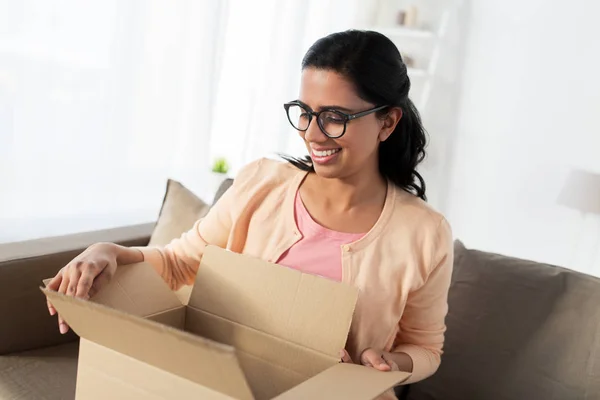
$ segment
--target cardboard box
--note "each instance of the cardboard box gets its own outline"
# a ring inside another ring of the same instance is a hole
[[[339,363],[339,352],[345,345],[358,293],[353,287],[210,246],[205,251],[188,305],[183,305],[150,265],[144,263],[119,267],[112,282],[90,301],[73,298],[42,288],[58,312],[81,338],[76,393],[77,399],[262,399],[292,400],[320,398],[371,399],[407,379],[411,375],[403,372],[379,372],[363,366]]]

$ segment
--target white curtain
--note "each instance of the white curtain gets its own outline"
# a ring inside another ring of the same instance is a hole
[[[216,99],[214,125],[211,134],[211,154],[228,158],[235,170],[246,163],[261,156],[274,156],[278,151],[303,156],[307,152],[296,131],[290,128],[283,109],[283,103],[297,98],[299,88],[301,61],[304,54],[317,39],[332,32],[369,25],[369,12],[377,2],[353,0],[314,0],[296,1],[266,0],[258,1],[230,0],[227,35],[224,44],[223,69]]]
[[[365,11],[373,2],[332,0],[324,1],[271,0],[255,1],[186,0],[90,1],[64,0],[0,0],[0,243],[152,221],[157,217],[167,177],[178,179],[209,201],[214,188],[210,180],[210,166],[215,157],[226,157],[235,172],[252,159],[281,152],[303,153],[300,138],[287,126],[282,103],[297,96],[301,57],[311,43],[323,34],[364,24]]]

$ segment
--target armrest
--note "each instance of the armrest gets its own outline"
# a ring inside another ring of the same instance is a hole
[[[127,246],[143,246],[148,244],[154,223],[105,230],[0,245],[0,355],[59,344],[78,339],[73,333],[61,335],[58,330],[56,318],[49,315],[44,297],[38,288],[42,285],[42,280],[54,276],[58,270],[89,246],[98,242],[112,242]]]

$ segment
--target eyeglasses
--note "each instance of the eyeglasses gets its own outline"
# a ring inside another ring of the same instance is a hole
[[[298,101],[294,101],[284,104],[288,119],[291,125],[296,129],[303,132],[307,131],[314,115],[316,117],[318,125],[322,132],[327,136],[334,139],[342,137],[345,133],[347,124],[350,121],[373,113],[388,107],[387,105],[376,107],[368,110],[353,114],[348,114],[335,109],[325,109],[318,112],[313,111],[303,104]]]

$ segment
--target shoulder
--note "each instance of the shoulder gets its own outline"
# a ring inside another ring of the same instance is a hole
[[[262,158],[248,164],[241,169],[234,179],[234,185],[237,192],[254,192],[258,190],[263,190],[267,188],[273,189],[279,186],[285,186],[290,183],[292,179],[303,171],[286,162],[266,158]]]
[[[251,181],[254,183],[258,183],[262,181],[276,180],[279,181],[296,176],[300,170],[287,162],[265,158],[261,158],[244,166],[236,176],[236,180],[245,181]]]
[[[432,267],[444,257],[452,256],[453,244],[453,233],[450,225],[442,213],[438,211],[425,201],[412,194],[407,192],[399,187],[393,186],[394,194],[393,210],[390,223],[388,225],[392,231],[396,231],[404,237],[411,241],[413,246],[420,247],[424,254],[425,258],[430,260]]]
[[[438,211],[424,200],[398,187],[393,186],[394,206],[393,215],[397,218],[401,218],[406,222],[407,221],[412,225],[420,226],[424,228],[436,230],[448,224],[443,214]]]

